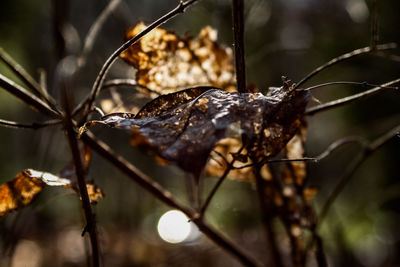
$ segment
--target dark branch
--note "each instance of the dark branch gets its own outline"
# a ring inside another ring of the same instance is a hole
[[[59,112],[54,110],[45,103],[40,99],[19,85],[0,74],[0,87],[4,88],[7,91],[25,103],[30,107],[42,113],[51,117],[57,118],[61,117]]]
[[[202,216],[203,217],[212,199],[219,188],[229,173],[233,168],[233,165],[235,161],[235,159],[234,159],[230,162],[229,162],[224,172],[218,180],[218,181],[214,186],[208,196],[206,200],[201,208],[200,212],[200,216]]]
[[[327,149],[322,152],[322,153],[315,157],[308,157],[289,159],[290,158],[274,159],[266,159],[259,162],[249,164],[238,167],[232,167],[232,169],[242,169],[255,166],[257,165],[261,165],[269,163],[293,162],[305,162],[309,161],[314,162],[318,162],[324,159],[330,155],[333,151],[346,144],[351,143],[358,143],[362,145],[366,143],[365,139],[359,136],[350,136],[338,140],[329,145]]]
[[[383,87],[389,89],[399,89],[399,87],[387,86],[371,84],[366,82],[361,82],[343,81],[338,81],[334,82],[330,82],[316,85],[302,89],[297,89],[297,91],[309,90],[313,90],[318,88],[330,86],[335,85],[356,85],[364,87]]]
[[[340,179],[339,182],[332,192],[323,206],[319,218],[320,225],[326,216],[331,206],[338,196],[342,191],[358,168],[370,155],[386,143],[394,137],[400,135],[400,124],[376,139],[368,144],[364,146],[364,148],[351,163],[348,167],[345,172]]]
[[[52,120],[46,121],[42,123],[36,123],[36,122],[29,124],[19,123],[17,122],[0,119],[0,126],[2,126],[12,128],[19,128],[32,129],[34,130],[50,126],[59,124],[62,122],[59,120]]]
[[[378,11],[377,0],[372,0],[371,3],[371,43],[371,47],[376,47],[377,44],[379,40],[379,16]]]
[[[395,80],[391,81],[371,89],[357,94],[332,101],[314,107],[308,108],[305,112],[306,115],[312,115],[318,112],[333,108],[356,101],[371,95],[375,94],[384,89],[390,88],[391,85],[395,84],[400,82],[400,78]]]
[[[246,92],[246,74],[245,67],[244,32],[244,0],[232,0],[233,12],[233,28],[234,38],[235,60],[237,85],[237,91],[242,93]]]
[[[267,241],[272,255],[274,266],[278,267],[282,267],[283,265],[281,256],[276,238],[276,233],[273,228],[272,222],[275,215],[275,207],[272,201],[273,197],[265,195],[267,185],[269,191],[275,191],[273,187],[274,187],[273,182],[269,181],[265,181],[260,172],[262,165],[256,165],[254,168],[254,173],[256,180],[256,186],[262,219]]]
[[[140,88],[150,93],[153,93],[157,95],[160,95],[160,93],[142,85],[138,84],[135,80],[131,79],[113,79],[105,82],[104,83],[101,89],[101,90],[106,89],[113,87],[124,86],[128,86],[136,88]]]
[[[111,0],[107,6],[92,25],[89,30],[84,41],[84,45],[81,53],[79,57],[77,62],[78,66],[78,68],[82,68],[86,63],[87,62],[87,58],[93,47],[95,41],[99,33],[108,17],[110,16],[122,0]]]
[[[96,223],[95,218],[93,214],[87,189],[85,181],[85,177],[86,173],[84,169],[79,148],[75,130],[71,115],[71,111],[70,106],[72,102],[70,96],[68,96],[66,91],[65,100],[65,108],[66,114],[64,122],[66,133],[71,151],[76,173],[79,191],[86,220],[86,226],[83,235],[86,230],[89,234],[91,243],[92,251],[92,263],[94,267],[100,266],[100,260],[98,244],[97,235]]]
[[[390,43],[386,44],[377,45],[374,47],[370,47],[370,46],[354,50],[348,53],[342,55],[331,60],[325,64],[317,68],[310,73],[304,78],[297,83],[294,89],[298,88],[310,79],[320,72],[329,67],[345,60],[355,57],[359,55],[366,54],[371,52],[392,49],[396,48],[398,46],[394,43]]]
[[[55,109],[55,101],[48,94],[45,88],[44,88],[39,84],[36,81],[32,76],[30,76],[28,72],[20,65],[9,55],[0,47],[0,59],[21,79],[24,84],[28,86],[29,89],[36,93],[53,108]]]

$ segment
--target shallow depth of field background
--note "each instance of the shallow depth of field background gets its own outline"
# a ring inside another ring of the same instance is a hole
[[[334,57],[370,44],[370,0],[289,0],[246,0],[246,46],[247,82],[256,84],[261,91],[270,86],[280,86],[282,74],[297,82],[313,69]],[[399,177],[400,139],[396,138],[372,155],[361,167],[335,203],[321,229],[329,262],[334,266],[399,266],[400,232],[396,225],[400,218],[400,188]],[[99,229],[104,266],[240,266],[238,262],[200,234],[194,241],[177,244],[166,244],[158,235],[156,226],[160,216],[170,209],[95,155],[90,170],[90,175],[107,195],[95,208]],[[76,195],[65,189],[47,188],[29,207],[0,218],[0,266],[85,266],[88,245],[80,236],[83,225],[83,213]],[[37,79],[39,67],[47,71],[49,92],[58,98],[60,89],[56,74],[60,54],[55,45],[52,12],[52,1],[1,0],[0,5],[0,45]],[[372,140],[400,122],[399,108],[400,100],[398,91],[388,90],[377,95],[348,106],[324,112],[307,118],[308,130],[307,152],[310,157],[321,152],[332,142],[347,135],[360,135]],[[70,151],[58,126],[35,131],[0,128],[0,182],[4,183],[26,167],[56,173],[69,163]],[[213,226],[259,258],[266,257],[257,197],[254,185],[227,180],[213,201],[206,217]],[[148,24],[177,5],[177,0],[125,0],[107,21],[96,42],[84,72],[74,84],[76,102],[89,91],[102,64],[111,53],[122,44],[124,32],[141,20]],[[152,159],[129,145],[129,136],[124,132],[97,127],[92,131],[147,174],[163,185],[181,200],[186,203],[186,175],[173,166],[160,166]],[[220,42],[232,47],[231,0],[203,0],[163,26],[182,35],[186,32],[196,35],[203,26],[210,25],[218,30]],[[376,84],[399,78],[400,64],[381,56],[365,55],[337,65],[321,73],[306,85],[310,85],[332,81],[365,81]],[[309,166],[309,183],[320,188],[314,203],[318,210],[357,151],[357,145],[350,145],[340,149],[321,162]],[[68,52],[73,55],[78,53],[88,29],[108,1],[88,1],[62,0],[67,8],[64,13],[73,27],[71,41],[67,46]],[[378,1],[380,43],[400,41],[400,2],[395,0]],[[34,113],[9,94],[0,89],[0,118],[22,122],[40,121],[44,118]],[[315,89],[314,96],[324,103],[365,89],[344,86]],[[133,70],[121,60],[113,66],[108,78],[133,77]],[[16,78],[0,63],[0,73],[14,79]],[[216,179],[206,179],[205,187],[210,188]],[[283,248],[289,243],[283,236],[281,242]]]

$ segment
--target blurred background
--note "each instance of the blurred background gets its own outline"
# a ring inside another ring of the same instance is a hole
[[[247,82],[255,84],[263,92],[270,86],[280,86],[282,74],[297,82],[315,68],[342,54],[371,44],[371,0],[247,0],[245,4],[245,41],[247,72]],[[241,266],[237,261],[190,226],[184,239],[174,244],[164,241],[157,228],[160,217],[170,209],[94,154],[89,176],[102,188],[106,195],[95,207],[99,229],[103,266]],[[400,266],[400,232],[396,224],[400,219],[399,138],[394,138],[365,161],[336,201],[321,229],[329,263],[333,266]],[[0,46],[38,80],[40,68],[46,71],[49,92],[59,100],[60,84],[59,67],[69,63],[62,58],[78,55],[89,28],[108,3],[104,0],[88,1],[64,0],[45,1],[1,0],[0,5]],[[86,266],[88,245],[88,240],[81,238],[84,217],[79,200],[74,193],[66,189],[50,187],[45,189],[30,206],[0,218],[0,266]],[[333,141],[349,135],[359,135],[372,140],[397,125],[400,120],[398,90],[384,90],[379,94],[356,103],[308,117],[307,155],[312,156],[321,152]],[[0,182],[4,183],[26,168],[57,173],[70,162],[70,151],[59,125],[39,130],[0,128]],[[263,262],[268,263],[256,192],[252,184],[227,180],[216,195],[207,214],[207,220],[216,228]],[[76,103],[88,93],[100,68],[109,55],[122,44],[125,31],[141,20],[150,23],[177,5],[177,0],[126,0],[121,2],[102,28],[87,63],[72,83]],[[354,81],[378,84],[400,78],[400,56],[365,55],[346,61],[324,71],[308,82],[305,86],[334,81]],[[162,26],[181,35],[187,32],[197,35],[202,27],[209,25],[217,29],[219,42],[232,47],[231,0],[202,0]],[[119,131],[106,131],[100,128],[93,129],[95,134],[187,204],[186,175],[173,166],[160,166],[152,159],[129,145],[129,135]],[[347,145],[320,162],[309,166],[308,184],[318,188],[315,205],[318,211],[346,167],[359,151],[357,145]],[[393,42],[400,43],[400,2],[396,0],[377,1],[379,43]],[[44,121],[43,117],[33,112],[11,95],[0,89],[0,118],[22,122]],[[314,90],[313,94],[321,103],[359,92],[365,88],[350,86],[332,86]],[[112,68],[108,78],[134,77],[131,67],[119,60]],[[68,42],[63,42],[55,25],[67,23]],[[4,65],[0,63],[0,73],[14,80],[20,82]],[[289,253],[287,238],[280,240],[284,253]],[[206,179],[204,188],[209,189],[216,180]],[[400,55],[398,50],[391,50],[389,54]],[[310,257],[309,267],[316,263]]]

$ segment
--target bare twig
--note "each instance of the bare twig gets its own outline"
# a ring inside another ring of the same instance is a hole
[[[54,110],[50,107],[47,104],[37,97],[19,85],[0,74],[0,87],[4,88],[7,91],[12,94],[25,103],[31,108],[51,117],[58,118],[60,117],[60,113],[58,111]]]
[[[55,101],[49,96],[47,92],[41,85],[37,83],[35,79],[26,72],[24,68],[20,65],[9,55],[0,47],[0,59],[23,81],[25,85],[27,85],[29,89],[36,93],[53,108],[55,109]]]
[[[235,59],[236,72],[237,88],[238,92],[244,93],[246,90],[246,79],[245,64],[244,41],[244,0],[232,0],[233,12],[233,29],[234,37]]]
[[[144,90],[150,92],[148,93],[153,93],[157,95],[160,95],[160,93],[142,85],[138,84],[135,80],[131,79],[113,79],[111,80],[105,81],[101,89],[101,90],[106,89],[112,87],[125,86],[129,86],[131,87],[144,89]]]
[[[258,165],[254,167],[254,173],[256,180],[256,186],[259,200],[262,219],[265,230],[266,235],[266,239],[271,250],[272,258],[273,258],[274,266],[278,267],[282,267],[283,265],[276,238],[276,234],[272,227],[273,218],[275,215],[274,205],[272,203],[273,199],[273,195],[272,191],[276,191],[273,188],[273,182],[264,180],[260,173],[261,167],[263,165]],[[265,196],[265,190],[266,186],[270,186],[271,196]]]
[[[39,82],[40,86],[45,94],[48,95],[47,77],[47,74],[45,70],[41,68],[37,71],[39,71]]]
[[[89,30],[84,41],[84,45],[81,53],[77,61],[78,68],[82,68],[86,63],[87,61],[87,57],[91,51],[93,47],[95,41],[100,31],[108,17],[112,14],[121,1],[122,0],[111,0],[108,4],[107,6],[92,25]]]
[[[375,47],[377,44],[379,40],[379,15],[377,3],[377,0],[372,0],[371,3],[371,27],[371,47]]]
[[[333,59],[319,67],[314,70],[301,80],[295,85],[294,89],[298,88],[310,79],[320,72],[329,67],[345,60],[355,57],[359,55],[368,53],[376,51],[380,51],[384,50],[393,49],[397,47],[398,46],[394,43],[389,43],[385,44],[377,45],[374,47],[370,47],[370,46],[354,50],[348,53],[342,55]]]
[[[400,124],[376,139],[368,144],[364,148],[358,155],[351,163],[348,167],[345,172],[340,179],[339,182],[332,192],[323,206],[320,213],[319,220],[319,226],[323,220],[326,216],[331,206],[341,192],[347,184],[360,165],[375,151],[394,137],[400,135]]]
[[[234,159],[230,162],[229,162],[224,172],[218,180],[219,181],[215,184],[201,208],[200,212],[200,216],[202,216],[203,217],[212,199],[219,188],[229,173],[233,168],[233,165],[235,161],[235,159]]]
[[[83,116],[85,120],[87,115],[91,109],[96,98],[101,88],[107,73],[112,65],[116,60],[121,53],[127,49],[152,30],[166,22],[180,13],[183,13],[187,7],[193,4],[199,0],[188,0],[184,2],[181,0],[177,7],[158,19],[150,25],[140,33],[132,38],[126,42],[113,53],[106,61],[102,67],[94,83],[90,93],[74,110],[73,115],[74,115],[84,109]]]
[[[330,82],[319,84],[309,87],[302,89],[297,89],[297,91],[309,90],[313,90],[318,88],[330,86],[335,85],[358,85],[364,87],[383,87],[387,89],[399,89],[399,87],[388,86],[378,85],[373,84],[365,82],[361,82],[343,81],[337,81],[333,82]]]
[[[325,103],[314,107],[308,108],[305,112],[306,115],[312,115],[318,112],[347,104],[361,99],[368,96],[375,94],[380,91],[384,89],[390,88],[391,84],[392,85],[400,82],[400,78],[395,80],[391,81],[371,89],[363,92],[346,97],[336,100]]]
[[[333,151],[346,144],[351,143],[358,143],[362,145],[366,143],[365,139],[359,136],[349,136],[341,139],[337,140],[331,144],[320,154],[315,157],[308,157],[289,159],[290,158],[274,159],[265,159],[261,161],[237,167],[233,166],[232,169],[241,169],[269,163],[293,162],[305,162],[309,161],[314,162],[318,162],[324,159],[330,155]]]
[[[321,237],[315,232],[313,233],[316,243],[316,252],[315,250],[316,259],[318,266],[319,267],[327,267],[328,265],[326,257],[324,251],[323,245],[323,241]]]
[[[82,140],[101,156],[114,165],[114,166],[125,174],[158,199],[167,205],[180,210],[186,214],[198,227],[200,231],[222,248],[234,256],[246,266],[261,266],[261,264],[245,253],[241,248],[225,238],[214,230],[203,221],[199,213],[190,208],[185,207],[176,200],[169,191],[165,190],[162,186],[143,173],[121,156],[114,153],[111,148],[101,141],[100,141],[89,131],[82,135]]]
[[[61,120],[51,120],[40,123],[35,122],[30,124],[19,123],[17,122],[0,119],[0,126],[2,126],[12,128],[19,128],[32,129],[34,130],[50,126],[58,124],[62,123],[61,122]]]
[[[75,130],[73,122],[71,115],[71,111],[70,106],[72,102],[71,97],[67,95],[67,92],[65,92],[65,108],[66,114],[64,122],[66,131],[66,133],[71,151],[78,183],[79,193],[82,201],[82,205],[84,212],[86,220],[86,226],[82,235],[86,232],[88,232],[90,237],[92,252],[92,261],[93,267],[97,267],[100,266],[100,260],[98,244],[97,235],[96,223],[95,218],[93,214],[87,189],[85,181],[85,172],[82,161]]]

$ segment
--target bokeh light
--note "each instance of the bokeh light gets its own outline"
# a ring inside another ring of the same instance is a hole
[[[186,240],[190,236],[192,226],[188,218],[185,214],[180,211],[176,210],[170,210],[162,215],[159,220],[157,228],[160,237],[165,241],[169,243],[180,243]]]

